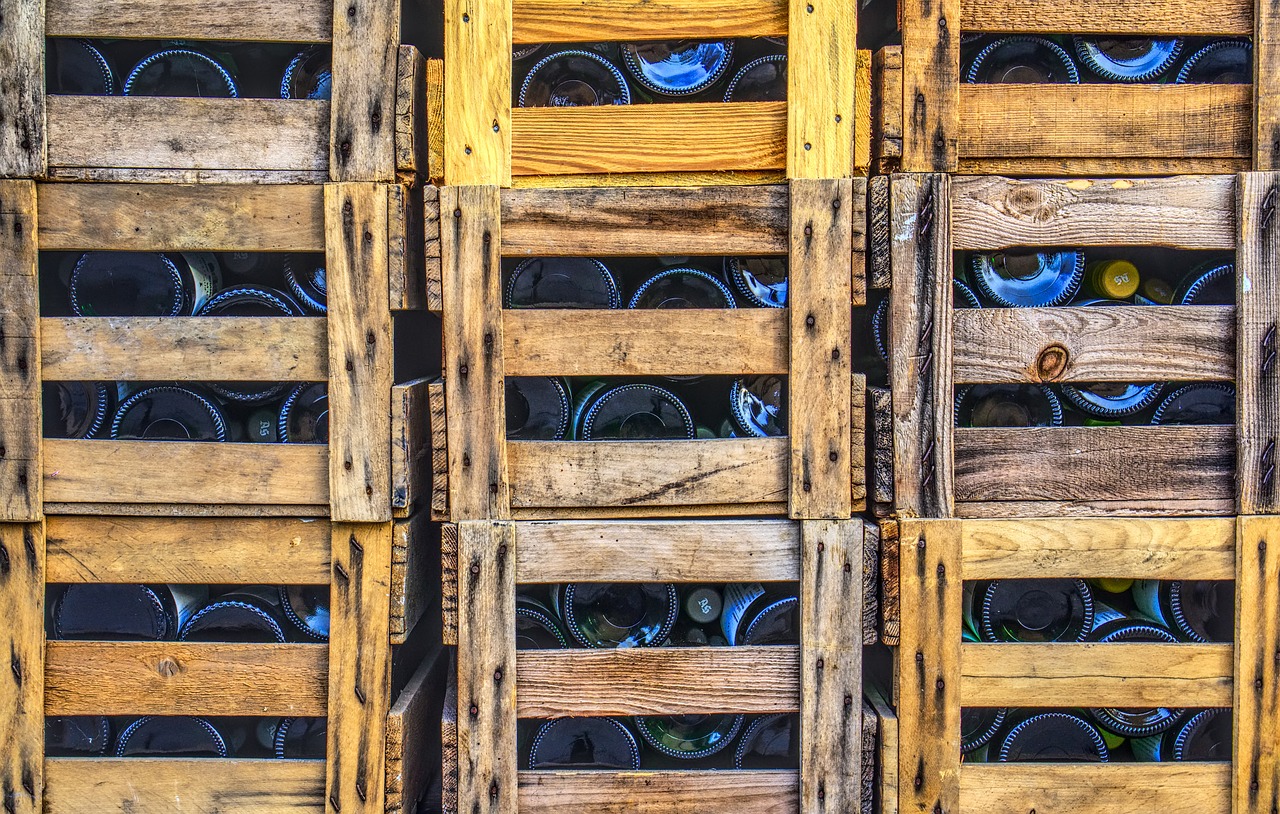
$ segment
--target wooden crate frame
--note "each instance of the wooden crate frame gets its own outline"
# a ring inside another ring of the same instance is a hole
[[[992,0],[908,1],[900,9],[902,47],[877,54],[881,122],[877,127],[877,158],[897,163],[901,171],[1031,175],[1159,175],[1280,169],[1280,78],[1277,73],[1279,27],[1273,7],[1254,0],[1240,0],[1193,8],[1109,3],[1099,0],[1064,5],[1047,0],[1030,0],[1012,6]],[[970,85],[961,81],[960,36],[965,31],[1016,33],[1183,35],[1252,38],[1255,80],[1252,85]]]
[[[323,0],[300,0],[227,7],[169,3],[164,0],[50,0],[46,3],[4,0],[0,13],[7,22],[9,80],[0,91],[0,107],[9,112],[0,128],[0,177],[114,181],[318,183],[328,181],[392,181],[424,171],[426,75],[423,57],[411,46],[400,46],[400,6],[393,0],[354,0],[337,4]],[[84,97],[45,95],[44,58],[45,36],[61,37],[257,41],[279,41],[283,35],[298,43],[331,45],[333,52],[333,100]]]
[[[1028,517],[1062,515],[1267,514],[1280,507],[1273,462],[1280,421],[1280,382],[1273,351],[1280,287],[1277,271],[1276,174],[1249,173],[1238,176],[1196,176],[1161,179],[1036,180],[928,175],[893,175],[888,223],[893,237],[890,325],[894,499],[898,513],[910,517]],[[957,309],[952,306],[953,251],[1060,245],[1151,245],[1235,252],[1238,305],[1101,309],[1079,308]],[[1200,381],[1233,381],[1237,389],[1237,427],[1150,427],[954,428],[954,385],[991,382]],[[1121,459],[1141,454],[1142,467],[1128,467]]]
[[[862,378],[852,372],[851,304],[864,300],[864,180],[793,180],[789,185],[677,188],[508,189],[493,187],[446,187],[440,190],[440,227],[448,436],[448,511],[453,520],[662,516],[672,514],[789,514],[796,518],[846,519],[865,505]],[[789,437],[638,442],[508,442],[505,437],[504,378],[508,375],[788,374],[790,395]],[[677,311],[502,309],[501,257],[576,255],[648,255],[788,254],[790,267],[788,308]],[[727,352],[706,352],[719,340]]]
[[[268,514],[312,513],[352,522],[379,522],[409,515],[430,490],[427,380],[392,385],[392,311],[426,308],[418,193],[406,187],[368,183],[316,185],[37,184],[29,181],[0,181],[0,208],[5,230],[0,286],[9,305],[0,317],[5,349],[0,364],[0,441],[8,452],[0,461],[0,520],[35,521],[45,512]],[[97,250],[324,251],[328,272],[330,309],[325,317],[255,318],[40,318],[37,291],[37,255],[42,250]],[[245,381],[327,381],[335,430],[330,445],[247,444],[42,439],[41,382],[45,380],[216,380],[229,370]]]
[[[1275,740],[1280,713],[1276,690],[1277,662],[1280,658],[1280,555],[1267,543],[1280,529],[1275,517],[1180,519],[903,520],[900,545],[901,635],[898,663],[899,811],[1055,811],[1102,812],[1128,810],[1238,814],[1270,811],[1280,791],[1280,757]],[[962,588],[964,580],[1084,577],[1152,579],[1235,579],[1237,594],[1235,644],[961,644]],[[962,706],[1064,707],[1123,706],[1231,707],[1234,721],[1233,763],[981,764],[960,763],[960,713]]]

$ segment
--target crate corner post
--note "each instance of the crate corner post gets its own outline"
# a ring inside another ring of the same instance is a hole
[[[0,680],[0,696],[6,700],[0,707],[0,751],[5,757],[0,769],[0,804],[8,814],[38,814],[44,810],[44,656],[45,634],[45,551],[43,522],[29,523],[0,523],[0,607],[0,618],[5,619],[0,644],[8,653],[10,665]]]
[[[5,47],[0,50],[6,57],[6,80],[0,87],[0,109],[5,112],[0,125],[0,178],[43,178],[47,171],[47,154],[44,59],[45,43],[45,2],[41,0],[0,0],[0,17],[4,22]]]
[[[0,181],[0,297],[6,305],[0,313],[0,445],[4,450],[0,463],[0,522],[31,522],[41,520],[43,513],[41,367],[37,271],[38,261],[37,232],[37,186],[30,180]]]
[[[330,179],[334,181],[370,181],[391,182],[396,180],[396,158],[398,67],[400,40],[400,9],[398,0],[335,0],[333,14],[332,69],[333,79],[329,147]]]
[[[444,179],[448,185],[511,185],[511,106],[512,0],[447,0],[444,4]]]

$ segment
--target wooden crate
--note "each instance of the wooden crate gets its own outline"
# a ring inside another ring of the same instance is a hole
[[[893,176],[888,222],[891,233],[892,282],[889,335],[892,394],[893,499],[899,514],[910,517],[975,517],[1134,514],[1215,515],[1269,513],[1280,507],[1274,468],[1275,440],[1280,433],[1280,372],[1274,362],[1274,327],[1278,315],[1276,175],[1245,174],[1129,180],[1015,180],[997,177]],[[956,309],[951,305],[954,251],[1059,246],[1160,246],[1234,252],[1237,275],[1236,306],[1140,306],[1118,309],[1080,307]],[[970,383],[1206,381],[1234,381],[1237,389],[1237,426],[1148,426],[1013,428],[954,428],[953,387]]]
[[[0,440],[7,453],[0,460],[0,520],[35,521],[44,512],[268,514],[315,514],[354,522],[379,522],[409,515],[430,493],[429,381],[392,384],[392,311],[426,308],[418,192],[406,187],[368,183],[309,185],[38,184],[28,181],[0,182],[4,251],[0,283],[7,306],[0,318],[5,347],[0,365]],[[325,252],[330,306],[325,317],[249,318],[39,318],[36,258],[40,250],[177,250]],[[327,381],[333,426],[330,445],[41,439],[41,382],[48,380],[218,380],[230,377],[246,381]]]
[[[122,181],[315,183],[329,181],[387,181],[425,171],[425,63],[414,47],[400,45],[399,4],[393,0],[355,0],[342,6],[310,0],[248,5],[173,4],[162,0],[53,0],[47,3],[3,0],[0,15],[6,20],[8,80],[0,91],[0,107],[8,112],[0,126],[0,177]],[[333,100],[95,97],[45,95],[45,36],[58,37],[256,41],[286,41],[332,46]]]
[[[798,180],[786,185],[678,188],[510,189],[447,186],[441,190],[441,250],[448,441],[448,512],[453,520],[661,516],[672,514],[789,515],[796,518],[843,519],[864,508],[863,377],[852,372],[851,304],[864,300],[864,180]],[[748,375],[786,373],[790,396],[789,437],[663,441],[558,442],[505,441],[504,376]],[[592,310],[502,309],[501,258],[529,256],[708,255],[741,253],[789,256],[789,301],[787,309],[665,310]]]
[[[1159,175],[1277,169],[1280,164],[1280,78],[1277,74],[1277,17],[1269,4],[1243,0],[1194,7],[1104,3],[1100,0],[1068,4],[1037,0],[1010,4],[993,0],[909,1],[900,8],[902,46],[877,53],[879,109],[876,140],[877,161],[896,165],[900,171],[1043,175]],[[1254,84],[1250,85],[1107,84],[1015,85],[975,85],[961,81],[960,36],[967,32],[1154,36],[1171,34],[1253,39]]]
[[[1275,517],[1174,519],[902,520],[900,545],[901,637],[898,664],[898,811],[997,811],[1080,812],[1153,811],[1237,814],[1271,811],[1280,792],[1280,762],[1275,745],[1280,713],[1276,684],[1280,647],[1280,555],[1267,542],[1280,530]],[[964,580],[1087,577],[1236,580],[1235,644],[979,644],[961,643]],[[1231,707],[1234,726],[1234,760],[1229,763],[960,763],[960,712],[967,707]]]

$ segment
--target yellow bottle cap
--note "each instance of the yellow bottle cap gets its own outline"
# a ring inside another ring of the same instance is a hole
[[[1111,260],[1095,263],[1090,271],[1090,283],[1096,293],[1102,297],[1121,300],[1130,298],[1137,292],[1140,280],[1138,270],[1134,264],[1125,260]]]
[[[1133,579],[1107,578],[1097,578],[1089,580],[1089,582],[1104,591],[1111,593],[1121,593],[1127,591],[1131,588],[1134,581]]]
[[[1149,277],[1141,280],[1141,292],[1144,297],[1159,304],[1172,304],[1174,293],[1172,286],[1167,282],[1159,278]]]

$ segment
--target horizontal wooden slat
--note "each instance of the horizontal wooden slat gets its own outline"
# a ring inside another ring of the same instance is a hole
[[[1028,176],[1105,177],[1164,176],[1181,174],[1224,175],[1250,170],[1250,159],[1245,157],[1224,158],[1150,157],[1114,157],[1096,155],[1071,157],[1022,157],[1014,156],[967,158],[961,155],[957,164],[957,173],[965,175],[1005,175]]]
[[[960,27],[966,31],[1025,33],[1041,34],[1045,32],[1143,35],[1168,34],[1247,37],[1253,35],[1253,3],[1243,0],[1188,6],[1168,1],[1144,3],[1116,3],[1105,0],[1082,0],[1068,4],[1036,0],[1014,0],[1010,3],[991,0],[960,0]]]
[[[1186,517],[1209,518],[1231,515],[1237,511],[1234,495],[1209,499],[1183,498],[1173,502],[1163,499],[1123,500],[1112,501],[1099,498],[1077,499],[1062,501],[964,501],[955,503],[955,517],[960,518],[992,519],[997,518],[1040,518],[1049,516],[1079,518],[1114,517]]]
[[[996,177],[959,177],[952,180],[952,232],[955,248],[969,250],[995,250],[1016,247],[1078,245],[1160,245],[1192,249],[1234,249],[1236,242],[1234,176],[1109,180],[1018,180]],[[1080,87],[1120,88],[1116,85],[1093,85]],[[1076,120],[1072,133],[1080,129]]]
[[[246,444],[155,441],[93,441],[45,439],[43,471],[46,502],[155,503],[314,504],[328,504],[328,449],[326,445],[296,444]]]
[[[585,3],[568,0],[520,0],[512,5],[512,37],[514,43],[590,42],[688,38],[707,39],[777,36],[785,37],[788,32],[788,6],[781,0],[747,3],[730,0],[608,0]]]
[[[637,648],[594,650],[530,650],[517,653],[517,716],[549,719],[565,716],[674,715],[725,712],[759,713],[798,712],[800,675],[799,648],[786,646],[737,647]]]
[[[1047,308],[955,309],[953,324],[953,376],[956,384],[1033,382],[1232,381],[1235,377],[1235,308],[1231,306],[1138,306],[1130,308]]]
[[[772,308],[727,309],[652,309],[596,310],[508,309],[503,311],[503,348],[505,371],[508,376],[609,376],[785,374],[789,368],[788,310]]]
[[[39,249],[43,250],[212,251],[271,251],[324,252],[323,186],[313,185],[253,185],[89,184],[51,183],[37,185]],[[93,4],[81,3],[81,7],[94,8]]]
[[[954,432],[955,500],[998,501],[1097,499],[1120,500],[1233,499],[1235,492],[1235,443],[1233,426],[1111,426],[1103,427],[1011,428],[956,428]]]
[[[135,381],[327,381],[329,373],[325,317],[86,317],[41,319],[41,349],[42,377],[52,381],[102,380]]]
[[[961,683],[960,700],[965,707],[1146,707],[1150,706],[1207,707],[1231,707],[1233,696],[1234,648],[1229,644],[1149,644],[1109,643],[1061,644],[981,644],[962,644],[960,666]]]
[[[1064,85],[986,85],[961,83],[960,87],[958,153],[972,157],[995,156],[1063,157],[1150,155],[1227,158],[1247,157],[1250,152],[1252,121],[1252,88],[1248,85],[1205,85],[1183,84],[1151,85],[1086,84]]]
[[[523,583],[548,583],[590,581],[636,582],[740,582],[795,581],[799,579],[799,529],[795,523],[779,520],[736,520],[692,523],[675,520],[578,522],[535,521],[516,525],[516,581]],[[644,557],[635,556],[636,551],[644,551]]]
[[[1030,763],[966,763],[960,767],[959,791],[962,810],[978,812],[1035,812],[1039,814],[1131,814],[1138,811],[1165,814],[1228,814],[1231,810],[1231,767],[1229,763],[1149,763],[1053,764],[1034,762]]]
[[[143,715],[326,716],[328,696],[328,646],[317,644],[216,644],[173,642],[107,642],[49,641],[46,646],[45,677],[45,712],[49,715]]]
[[[503,189],[501,251],[506,256],[566,255],[593,256],[651,255],[786,254],[787,246],[789,197],[786,185],[756,185],[752,186],[640,187],[594,187],[578,189]]]
[[[1229,518],[1157,519],[1130,518],[1126,519],[1081,519],[1066,523],[1059,520],[976,520],[960,525],[964,578],[973,580],[1096,577],[1147,579],[1231,580],[1235,575],[1235,521]]]
[[[789,444],[785,437],[705,440],[574,442],[508,442],[508,469],[513,507],[558,507],[601,506],[618,507],[786,502]]]
[[[320,100],[55,96],[47,96],[48,162],[51,168],[205,169],[322,171],[328,168],[330,123],[329,102]]]
[[[517,175],[635,172],[690,172],[720,170],[764,170],[785,168],[787,107],[785,102],[747,102],[544,108],[516,108],[512,110],[512,174]]]
[[[518,777],[518,803],[520,814],[563,814],[567,809],[579,814],[684,814],[719,811],[741,814],[793,814],[799,807],[799,774],[795,770],[616,772],[585,770],[581,771],[520,771]]]
[[[330,531],[328,521],[261,518],[190,518],[50,516],[46,521],[46,580],[51,583],[134,582],[184,584],[327,584],[330,579]]]
[[[333,3],[323,0],[246,0],[225,6],[193,0],[105,0],[89,3],[72,0],[45,0],[45,33],[51,37],[178,39],[240,41],[329,42],[332,38]]]

